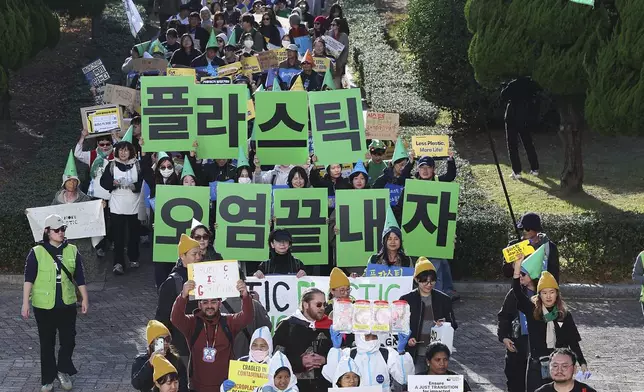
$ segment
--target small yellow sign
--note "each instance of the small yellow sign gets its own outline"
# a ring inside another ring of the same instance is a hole
[[[234,75],[241,72],[242,68],[242,63],[238,61],[239,62],[232,63],[227,65],[221,66],[217,69],[217,75],[220,76],[229,76]]]
[[[321,73],[325,73],[330,67],[330,59],[325,57],[314,57],[314,64],[315,62],[313,69],[315,72]]]
[[[121,129],[121,116],[120,107],[113,108],[110,108],[99,110],[89,115],[87,119],[88,125],[88,132],[92,134],[108,132]]]
[[[234,360],[230,360],[228,378],[234,382],[235,382],[235,386],[230,392],[251,392],[258,388],[263,387],[268,381],[268,365],[264,364]]]
[[[251,99],[250,98],[247,102],[247,120],[251,120],[255,118],[255,110],[254,101]]]
[[[448,157],[449,149],[449,135],[428,135],[426,136],[412,136],[412,147],[416,156]]]
[[[256,56],[252,56],[250,57],[243,57],[241,61],[244,73],[261,73],[262,71],[257,57]]]
[[[191,76],[196,79],[196,72],[194,68],[167,68],[167,76]]]
[[[506,263],[511,263],[519,260],[521,253],[525,257],[535,252],[535,250],[528,240],[525,240],[520,242],[503,249],[503,255]]]

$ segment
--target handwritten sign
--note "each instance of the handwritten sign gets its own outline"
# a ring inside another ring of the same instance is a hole
[[[518,243],[512,245],[502,250],[506,263],[512,263],[519,260],[520,255],[527,256],[535,252],[535,248],[531,245],[529,240],[525,240]]]
[[[198,263],[188,264],[188,279],[196,282],[196,288],[189,294],[194,296],[195,299],[205,299],[237,297],[239,293],[236,287],[237,282],[239,279],[239,269],[237,261],[212,261]]]
[[[158,71],[163,74],[167,69],[168,63],[165,59],[155,58],[138,58],[132,60],[133,70],[140,73],[151,71]]]
[[[167,76],[191,76],[196,78],[196,70],[193,68],[167,68]]]
[[[313,70],[318,73],[325,73],[330,67],[331,61],[329,58],[325,57],[313,57],[314,61],[314,65]]]
[[[392,140],[396,140],[399,132],[399,113],[367,112],[366,119],[366,139]]]
[[[257,388],[261,389],[268,381],[268,365],[258,363],[234,360],[230,360],[229,367],[228,378],[234,382],[235,382],[235,386],[230,392],[252,392]]]
[[[445,135],[428,135],[426,136],[412,136],[412,147],[417,157],[418,156],[447,157],[449,150],[449,136]]]
[[[105,86],[103,99],[106,104],[113,104],[120,105],[128,107],[134,107],[138,100],[140,106],[140,91],[122,86],[110,84],[106,84]]]
[[[434,392],[463,392],[464,388],[464,377],[461,375],[408,375],[408,390],[411,391]]]

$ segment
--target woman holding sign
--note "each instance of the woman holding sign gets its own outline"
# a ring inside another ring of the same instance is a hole
[[[257,270],[254,275],[257,279],[262,279],[267,275],[283,275],[296,274],[297,279],[307,275],[303,262],[291,254],[292,237],[288,230],[284,229],[275,229],[269,235],[268,241],[270,246],[270,258],[259,265]]]

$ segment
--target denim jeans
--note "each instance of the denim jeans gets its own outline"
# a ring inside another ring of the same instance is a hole
[[[431,261],[436,268],[437,280],[435,287],[438,290],[442,292],[447,293],[454,290],[454,289],[449,261],[445,259],[432,259]]]

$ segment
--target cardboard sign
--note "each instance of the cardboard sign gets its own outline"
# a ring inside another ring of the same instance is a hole
[[[201,222],[209,222],[210,192],[208,187],[194,186],[156,185],[156,192],[154,216],[155,220],[153,247],[153,262],[176,262],[178,258],[178,245],[181,234],[189,234],[193,218]]]
[[[228,76],[235,75],[241,72],[241,71],[243,67],[241,62],[236,62],[230,64],[224,65],[217,68],[217,75],[220,76]]]
[[[124,106],[129,107],[135,107],[138,101],[140,106],[140,91],[122,86],[110,84],[106,84],[104,91],[103,99],[106,104],[112,104]]]
[[[408,390],[411,391],[434,392],[463,392],[464,388],[464,375],[408,375]]]
[[[417,157],[423,156],[442,157],[448,157],[449,149],[449,135],[429,135],[427,136],[412,136],[412,147]]]
[[[267,259],[269,254],[267,241],[269,232],[270,218],[271,186],[267,184],[244,184],[220,182],[217,187],[217,201],[216,222],[218,223],[215,240],[215,247],[225,258],[243,261],[263,261]]]
[[[235,386],[230,392],[252,392],[259,388],[259,391],[268,381],[268,365],[253,362],[230,360],[229,365],[228,379],[232,380],[235,384]]]
[[[191,76],[196,79],[196,70],[193,68],[167,68],[167,73],[166,71],[167,76]]]
[[[164,59],[156,58],[138,58],[132,60],[132,65],[135,72],[141,73],[151,71],[157,71],[162,74],[166,71],[169,62]]]
[[[275,226],[288,229],[293,238],[292,253],[306,265],[326,265],[328,261],[328,236],[329,232],[327,222],[328,215],[327,200],[327,190],[323,188],[303,188],[301,189],[278,189],[273,191]]]
[[[329,35],[325,35],[321,37],[324,39],[326,46],[326,51],[335,58],[337,59],[345,48],[345,46],[341,43],[330,36]]]
[[[106,81],[110,79],[109,74],[103,64],[101,59],[98,59],[93,62],[82,68],[82,71],[86,79],[91,86],[97,87],[102,84]]]
[[[258,58],[257,56],[253,56],[249,57],[243,57],[241,61],[242,64],[242,68],[244,72],[253,73],[261,73],[262,69],[259,63]]]
[[[276,68],[279,66],[278,55],[276,50],[267,50],[269,51],[260,52],[257,56],[257,58],[261,71],[264,72],[272,68]]]
[[[308,157],[308,115],[307,96],[306,92],[287,91],[275,92],[262,91],[255,94],[256,111],[255,128],[255,135],[257,146],[257,156],[264,165],[295,164],[306,164]]]
[[[323,74],[329,69],[331,65],[331,61],[329,58],[325,57],[313,57],[314,61],[314,65],[313,70],[318,73]]]
[[[239,278],[239,267],[237,261],[208,261],[188,264],[187,268],[188,272],[188,279],[195,281],[196,286],[194,290],[189,293],[195,300],[206,299],[224,299],[239,296],[239,292],[236,287]]]
[[[277,49],[274,49],[275,53],[277,57],[278,65],[284,61],[288,60],[287,59],[287,52],[286,48],[281,48]]]
[[[84,130],[87,129],[90,134],[88,138],[99,136],[102,134],[115,130],[119,130],[121,127],[121,113],[119,105],[110,104],[108,105],[103,105],[81,108],[80,112]],[[93,117],[97,115],[96,119]]]
[[[102,200],[93,200],[95,201],[64,204],[43,207],[27,208],[26,213],[35,243],[43,239],[44,226],[44,222],[47,216],[54,214],[60,215],[67,227],[65,234],[66,239],[77,239],[81,238],[105,236],[106,231],[102,204]]]
[[[527,256],[535,252],[535,248],[531,245],[529,240],[525,240],[518,243],[512,245],[506,248],[502,251],[506,263],[512,263],[519,260],[521,255]]]
[[[358,192],[351,190],[336,190],[336,226],[340,233],[336,235],[337,263],[338,267],[365,266],[371,255],[377,253],[379,249],[386,216],[387,206],[389,202],[389,192],[385,189],[371,189]]]
[[[399,113],[367,112],[366,119],[366,139],[393,140],[394,142],[397,138],[399,130]]]
[[[417,180],[407,180],[405,186],[403,214],[401,227],[407,255],[414,256],[424,256],[428,258],[449,259],[453,258],[456,235],[456,222],[458,213],[459,183]]]

